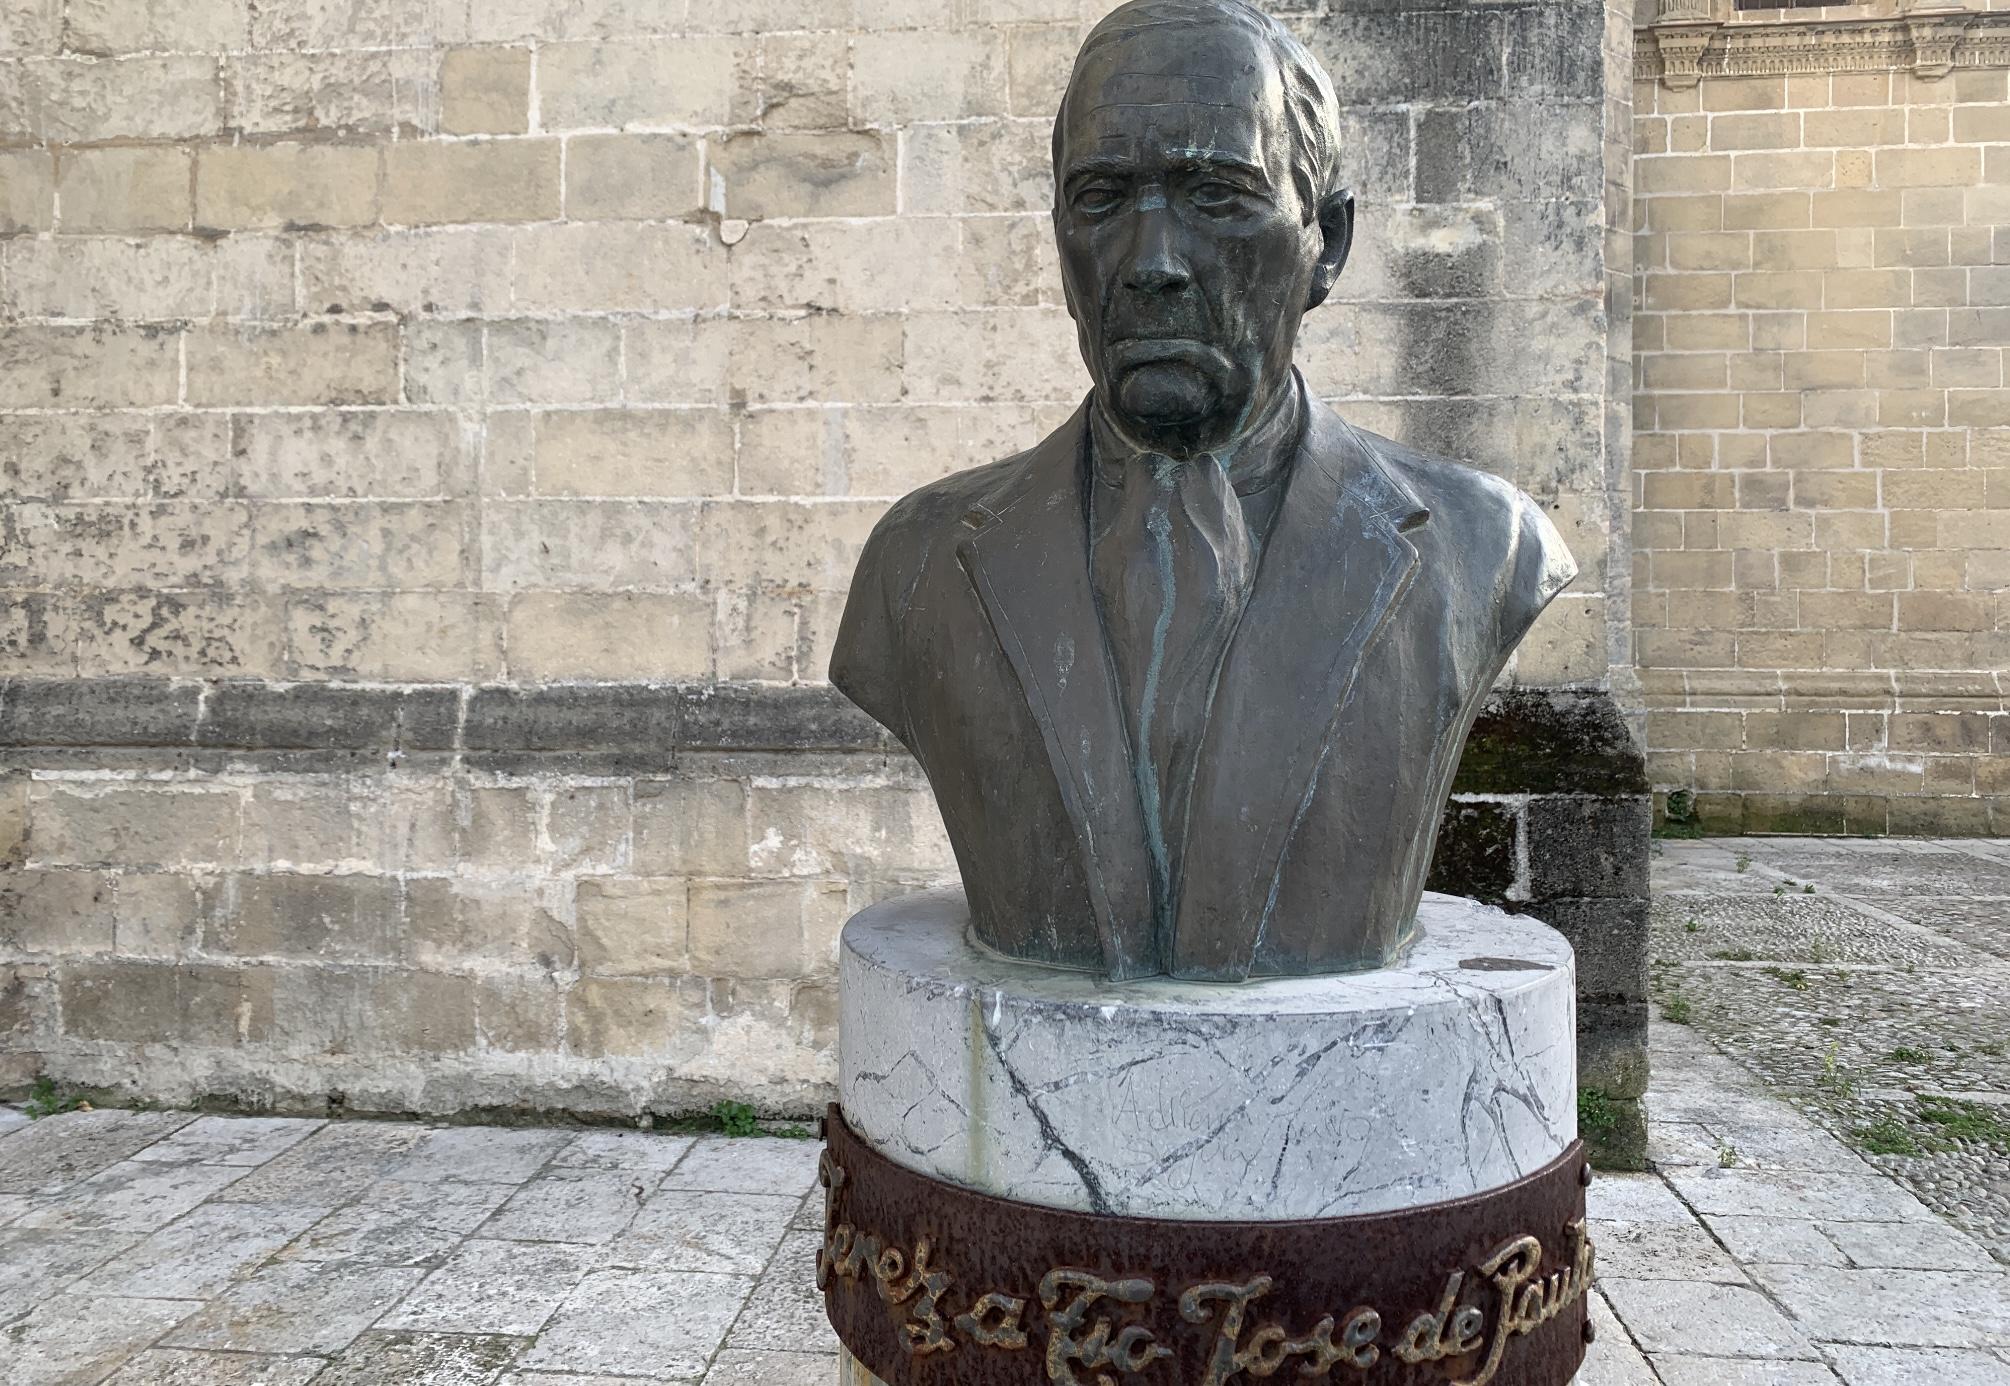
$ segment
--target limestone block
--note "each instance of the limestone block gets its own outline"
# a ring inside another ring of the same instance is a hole
[[[565,213],[568,218],[586,220],[685,218],[705,206],[698,144],[689,136],[674,134],[579,135],[566,142]]]
[[[466,441],[455,418],[444,411],[392,411],[246,414],[236,418],[232,447],[235,493],[257,498],[420,497],[437,495],[467,474]]]
[[[621,328],[612,322],[588,319],[531,320],[499,320],[473,330],[486,341],[485,382],[489,397],[497,404],[550,404],[611,402],[620,397]],[[449,370],[461,370],[462,359],[458,352],[448,358]],[[462,402],[457,394],[442,402]]]
[[[517,595],[509,603],[505,638],[510,672],[515,677],[539,680],[601,678],[702,681],[711,675],[712,600],[693,594],[531,592]]]
[[[396,774],[372,783],[365,798],[374,821],[364,824],[362,837],[369,859],[381,869],[394,872],[433,872],[453,870],[455,864],[453,785],[424,769],[407,778]]]
[[[519,231],[516,237],[516,307],[528,311],[566,312],[724,309],[728,303],[726,250],[706,227],[681,224],[639,225],[587,223],[544,226]]]
[[[736,325],[720,317],[629,320],[623,324],[621,345],[626,371],[623,393],[630,402],[716,404],[726,402],[731,374],[730,344],[736,332]]]
[[[690,1058],[702,1049],[704,1042],[699,1032],[705,1004],[703,983],[694,979],[663,981],[586,978],[575,984],[566,995],[566,1043],[568,1051],[584,1057],[647,1057],[675,1062]]]
[[[0,944],[12,954],[60,956],[101,954],[111,951],[114,943],[114,901],[116,877],[100,872],[73,869],[10,871],[0,881]]]
[[[35,65],[32,80],[37,117],[36,138],[54,143],[131,139],[184,139],[220,133],[224,125],[222,91],[216,58],[186,54],[136,56],[106,61],[61,59]]]
[[[304,235],[298,238],[301,289],[307,310],[319,313],[393,310],[402,313],[506,313],[512,301],[510,233],[497,227],[436,229],[399,229],[351,234]]]
[[[1538,620],[1514,655],[1513,676],[1517,683],[1537,686],[1594,685],[1604,677],[1608,664],[1605,600],[1601,595],[1576,599],[1566,597],[1552,604]]]
[[[852,106],[854,115],[861,124],[885,124],[1004,115],[1008,102],[1009,72],[1003,32],[971,28],[960,30],[916,30],[862,33],[854,40]]]
[[[953,219],[891,217],[857,221],[792,222],[785,225],[755,225],[730,252],[732,301],[737,308],[768,310],[810,309],[857,313],[896,312],[918,307],[939,307],[957,298],[959,227]]]
[[[304,780],[282,780],[252,785],[246,808],[242,837],[244,860],[266,866],[314,869],[356,868],[364,864],[363,817],[371,809],[358,801],[363,788],[344,777],[318,777]]]
[[[847,409],[844,421],[850,495],[897,497],[963,467],[987,464],[1013,454],[1058,425],[1072,406],[1000,402],[964,405],[902,405]]]
[[[409,923],[411,960],[427,970],[454,971],[484,964],[513,964],[549,974],[570,969],[577,954],[573,930],[562,916],[565,892],[561,886],[524,880],[506,881],[420,879],[407,883],[406,913]]]
[[[116,877],[113,916],[113,951],[122,957],[169,961],[186,959],[197,944],[202,921],[205,916],[207,883],[198,884],[198,879],[172,872],[125,873]]]
[[[737,454],[738,492],[743,495],[807,496],[847,494],[850,460],[843,433],[846,408],[810,406],[751,410],[740,416]]]
[[[142,415],[110,414],[0,415],[0,455],[5,455],[10,499],[17,501],[140,497],[148,494],[147,466],[150,443],[149,421]]]
[[[735,102],[741,91],[736,68],[746,61],[746,46],[728,37],[691,36],[668,40],[633,40],[617,43],[556,43],[541,48],[537,69],[538,98],[543,128],[550,130],[638,125],[702,127],[727,125],[742,113]]]
[[[803,33],[764,33],[760,42],[760,94],[757,118],[765,129],[842,129],[847,122],[850,61],[848,36],[842,32],[807,32]],[[795,5],[789,5],[791,28],[802,22]],[[804,29],[823,29],[821,24],[803,24]],[[841,28],[842,20],[829,27]]]
[[[576,905],[579,966],[584,973],[597,976],[675,976],[687,970],[689,957],[688,934],[687,881],[680,876],[580,881]]]
[[[638,872],[668,875],[736,877],[748,875],[750,860],[746,787],[733,780],[637,780],[633,800],[634,866]]]
[[[455,501],[276,502],[257,503],[253,516],[256,538],[251,565],[254,578],[268,587],[339,588],[419,588],[460,586],[464,580],[463,565],[469,561],[466,539],[467,507]]]
[[[967,941],[967,906],[954,891],[911,895],[861,913],[845,930],[842,958],[840,1096],[852,1128],[894,1160],[931,1176],[1049,1206],[1165,1217],[1281,1219],[1371,1212],[1452,1198],[1509,1183],[1556,1158],[1577,1132],[1570,948],[1546,925],[1448,896],[1426,895],[1416,944],[1395,966],[1377,972],[1223,987],[1155,980],[1110,987],[1091,977],[1000,960]]]
[[[1051,119],[1039,119],[917,124],[907,129],[902,142],[901,173],[907,200],[903,210],[917,214],[1016,213],[1046,213],[1052,206]]]
[[[278,676],[284,672],[283,604],[259,594],[206,591],[167,592],[141,589],[92,593],[78,602],[73,646],[81,675],[140,674],[156,677]]]
[[[732,419],[722,411],[673,409],[665,410],[592,410],[539,413],[534,425],[535,493],[543,496],[688,497],[727,494],[734,490],[734,443]]]
[[[842,881],[814,880],[806,881],[694,881],[689,892],[689,933],[692,971],[701,976],[792,979],[814,970],[829,972],[834,950],[831,946],[847,913],[847,893]]]
[[[265,135],[292,133],[397,134],[404,137],[434,132],[437,89],[432,53],[418,47],[361,51],[256,52],[231,54],[224,66],[225,97],[235,126],[249,133]]]
[[[496,975],[476,979],[474,997],[477,1044],[481,1050],[500,1053],[549,1054],[561,1049],[564,1000],[562,984],[548,977],[521,977]]]
[[[895,145],[890,136],[868,130],[819,133],[748,133],[708,141],[708,197],[722,215],[745,218],[891,215],[896,210]]]
[[[463,786],[458,787],[456,807],[458,834],[456,853],[463,871],[526,873],[536,858],[536,810],[527,788],[508,786]]]
[[[541,804],[540,854],[548,872],[605,871],[626,865],[630,818],[628,789],[622,785],[556,785]]]
[[[210,317],[214,301],[213,256],[201,242],[179,239],[120,240],[53,238],[17,242],[8,249],[8,283],[0,301],[19,316],[115,319],[193,319]]]
[[[24,503],[14,512],[18,525],[12,550],[0,554],[0,579],[22,581],[32,572],[40,585],[103,588],[157,584],[177,586],[241,579],[246,571],[247,513],[240,503],[120,502],[67,505]]]
[[[891,402],[902,397],[903,319],[888,315],[866,316],[813,315],[808,317],[736,318],[729,325],[730,379],[752,404],[812,401]]]
[[[398,402],[398,340],[394,324],[315,323],[307,326],[278,328],[216,323],[195,329],[188,336],[188,399],[194,404],[386,404]]]
[[[0,12],[0,49],[23,53],[53,52],[60,46],[63,24],[63,6],[60,0],[22,0]]]
[[[997,217],[963,219],[956,297],[969,306],[982,307],[1054,305],[1060,303],[1060,273],[1050,219],[1036,216]]]
[[[1070,22],[1038,26],[1016,27],[1008,31],[1009,110],[1012,115],[1030,118],[1050,118],[1059,107],[1081,38],[1081,30],[1072,13],[1054,16]]]
[[[28,777],[22,773],[0,775],[0,864],[7,868],[19,867],[25,859],[28,823]]]
[[[534,138],[467,141],[399,140],[384,151],[383,220],[394,225],[535,221],[556,218],[560,210],[560,141]]]
[[[30,861],[51,864],[146,866],[230,865],[237,860],[241,795],[236,789],[133,788],[45,782],[30,787]]]
[[[0,407],[47,407],[59,400],[67,408],[146,406],[175,403],[179,392],[179,338],[172,332],[138,327],[13,324],[0,338]]]
[[[713,649],[715,675],[722,681],[788,682],[816,677],[821,671],[811,671],[803,655],[801,628],[803,609],[815,598],[771,591],[727,591],[719,594]]]
[[[0,592],[0,654],[19,675],[75,675],[77,667],[77,613],[71,599],[44,592]]]
[[[56,162],[56,189],[62,198],[62,230],[67,231],[186,231],[196,206],[192,180],[195,158],[188,150],[158,144],[106,149],[69,149]]]
[[[294,225],[355,226],[377,220],[381,150],[371,145],[277,143],[266,145],[213,145],[199,149],[195,177],[195,220],[200,227],[224,229],[276,229]]]
[[[499,672],[501,663],[499,602],[494,598],[472,592],[296,593],[288,598],[285,614],[287,650],[295,669],[302,674],[397,680],[486,679]]]
[[[228,1047],[269,1042],[275,1035],[275,975],[272,969],[135,962],[69,963],[60,970],[57,984],[64,1035],[90,1040]]]
[[[846,590],[866,538],[886,507],[877,502],[830,501],[822,503],[724,501],[706,502],[697,532],[697,569],[710,582],[733,585],[779,584],[832,592]]]
[[[475,1044],[474,985],[472,978],[398,969],[353,970],[312,967],[273,969],[270,1037],[281,1053],[301,1058],[334,1054],[412,1056],[440,1056],[470,1052]]]
[[[293,319],[297,311],[294,247],[289,239],[276,235],[235,235],[217,243],[212,257],[215,277],[214,312],[218,317],[273,322]]]
[[[394,877],[361,874],[311,875],[271,872],[230,877],[215,899],[204,932],[205,947],[211,952],[260,959],[291,959],[306,962],[402,962],[409,945],[402,922],[398,883]]]
[[[1644,899],[1648,892],[1648,861],[1643,847],[1648,838],[1650,808],[1643,799],[1580,798],[1556,794],[1531,801],[1528,821],[1532,890],[1537,898],[1592,896]]]
[[[619,589],[659,591],[690,588],[697,580],[695,549],[696,506],[685,502],[639,502],[556,499],[484,502],[482,538],[483,586],[496,591],[531,589]]]
[[[1081,397],[1088,385],[1078,354],[1074,325],[1063,309],[1001,309],[979,315],[916,311],[907,316],[905,353],[909,396],[917,401],[955,403],[1003,400],[1029,401]]]
[[[820,785],[756,784],[749,789],[749,818],[758,837],[752,848],[752,869],[755,875],[838,876],[855,880],[889,872],[953,878],[956,865],[931,792],[906,786],[865,784]]]
[[[55,173],[53,156],[47,152],[29,150],[0,154],[0,235],[21,232],[47,231],[53,226]]]
[[[440,122],[443,132],[457,134],[520,134],[528,130],[532,61],[529,49],[485,47],[450,50],[441,55],[439,74]]]

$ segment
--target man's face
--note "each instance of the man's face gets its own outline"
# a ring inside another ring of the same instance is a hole
[[[1055,220],[1066,294],[1086,362],[1104,404],[1140,443],[1180,455],[1220,445],[1256,419],[1288,381],[1293,346],[1325,240],[1292,175],[1293,152],[1280,77],[1266,45],[1231,28],[1167,26],[1106,42],[1085,60],[1062,111]]]

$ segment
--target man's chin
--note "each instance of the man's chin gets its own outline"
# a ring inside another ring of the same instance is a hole
[[[1220,394],[1202,372],[1179,363],[1161,363],[1126,371],[1119,379],[1114,401],[1120,413],[1154,429],[1171,428],[1200,423],[1213,412]]]

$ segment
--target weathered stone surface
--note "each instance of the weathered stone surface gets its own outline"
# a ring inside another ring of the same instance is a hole
[[[1520,817],[1509,805],[1486,802],[1454,802],[1448,805],[1439,825],[1427,889],[1466,896],[1492,904],[1504,903],[1521,878],[1519,851]]]
[[[1647,854],[1652,805],[1644,795],[1619,798],[1560,796],[1538,798],[1530,803],[1528,823],[1532,894],[1538,899],[1594,897],[1640,900],[1647,894]]]

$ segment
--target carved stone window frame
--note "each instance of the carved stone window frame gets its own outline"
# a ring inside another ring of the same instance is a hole
[[[1643,13],[1651,4],[1653,19],[1636,30],[1635,76],[1679,90],[1694,87],[1704,77],[1797,75],[1869,71],[1910,71],[1927,80],[1942,77],[1956,68],[2010,68],[2010,11],[1986,11],[1943,0],[1877,0],[1853,5],[1738,11],[1733,0],[1643,0]]]

